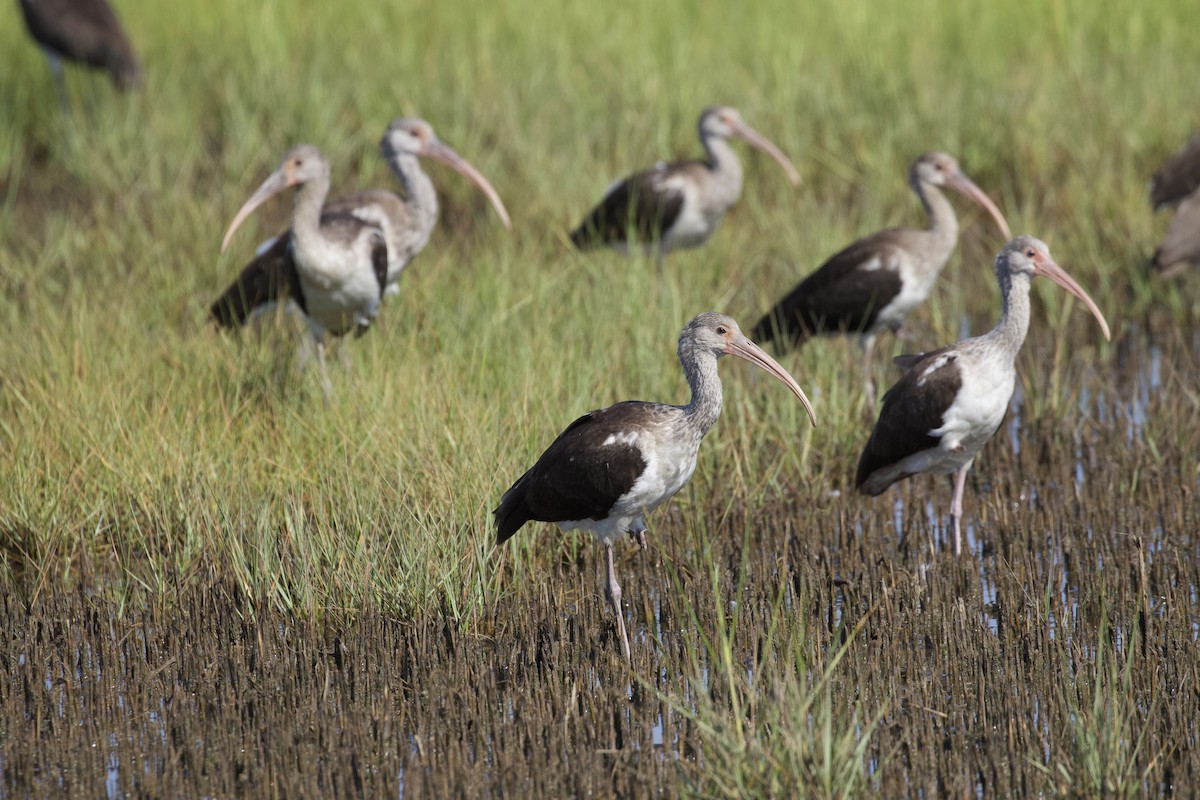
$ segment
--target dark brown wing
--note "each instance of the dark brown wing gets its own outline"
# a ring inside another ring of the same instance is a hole
[[[290,248],[290,231],[285,231],[242,270],[237,279],[210,307],[210,315],[221,327],[233,327],[245,324],[254,310],[271,302],[283,302],[291,298],[306,312],[306,304]]]
[[[387,282],[389,256],[386,241],[383,233],[380,229],[372,237],[372,250],[371,254],[373,270],[381,292],[381,298]]]
[[[388,251],[385,238],[381,230],[376,229],[371,235],[371,255],[372,269],[379,288],[379,298],[381,301],[387,284],[388,266]],[[369,324],[359,324],[356,330],[356,336],[362,336],[369,329]]]
[[[677,162],[634,174],[614,186],[570,235],[572,243],[581,250],[625,241],[631,229],[642,243],[661,238],[662,232],[672,226],[683,209],[684,195],[681,189],[672,185],[670,179],[695,166],[696,162]]]
[[[795,345],[812,335],[866,331],[873,325],[879,312],[901,291],[901,280],[898,268],[898,248],[891,240],[890,229],[858,241],[838,252],[803,280],[753,327],[749,338],[760,343],[777,340]]]
[[[117,84],[123,89],[133,88],[140,83],[140,66],[122,26],[114,11],[105,0],[21,0],[20,4],[31,36],[43,46],[63,57],[108,70]]]
[[[945,414],[961,389],[961,376],[954,347],[950,347],[929,353],[912,367],[884,396],[878,420],[858,463],[855,482],[859,491],[868,491],[863,487],[873,473],[896,464],[908,456],[937,446],[940,439],[928,433],[943,426]],[[879,494],[886,489],[885,485],[869,493]],[[909,476],[901,473],[892,482]]]
[[[1200,263],[1200,192],[1196,192],[1186,198],[1179,206],[1153,259],[1153,266],[1165,276],[1173,275],[1191,263]]]
[[[1151,202],[1154,209],[1176,202],[1193,193],[1200,185],[1200,135],[1193,137],[1182,149],[1173,155],[1154,173],[1151,183]]]
[[[932,356],[937,356],[947,352],[954,348],[957,345],[949,345],[932,351],[909,354],[901,354],[893,357],[893,364],[906,372],[923,360]]]
[[[586,414],[575,421],[551,444],[538,460],[504,495],[494,514],[497,526],[497,544],[505,542],[529,520],[552,522],[605,518],[617,500],[630,491],[648,464],[638,447],[625,443],[604,444],[612,435],[626,433],[638,427],[638,421],[654,404],[629,401]]]

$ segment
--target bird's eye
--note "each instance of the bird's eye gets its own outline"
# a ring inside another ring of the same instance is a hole
[[[1036,251],[1032,248],[1028,248],[1025,253],[1026,257],[1031,259],[1035,257]]]
[[[716,331],[719,335],[725,335],[728,333],[728,329],[724,326],[717,326]]]

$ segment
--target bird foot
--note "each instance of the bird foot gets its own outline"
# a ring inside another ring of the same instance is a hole
[[[642,551],[648,550],[648,544],[646,536],[647,529],[645,525],[641,523],[636,523],[628,532],[631,539],[637,543]]]

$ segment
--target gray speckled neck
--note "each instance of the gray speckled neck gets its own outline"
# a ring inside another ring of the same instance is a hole
[[[705,205],[723,212],[740,198],[743,184],[743,170],[740,160],[730,142],[725,138],[713,135],[701,138],[708,157],[709,170],[712,180],[708,188],[708,197],[703,199]]]
[[[721,413],[723,402],[723,392],[717,366],[717,356],[710,350],[698,347],[693,339],[686,337],[679,341],[678,353],[684,374],[691,391],[690,402],[683,408],[685,423],[699,441],[715,424]]]

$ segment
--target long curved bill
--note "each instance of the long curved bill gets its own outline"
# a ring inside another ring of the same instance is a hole
[[[726,345],[725,352],[743,359],[757,366],[775,377],[786,385],[799,399],[803,405],[814,428],[817,427],[817,420],[812,405],[802,389],[794,378],[780,365],[757,345],[745,336],[739,332]]]
[[[743,122],[736,125],[734,132],[738,136],[751,145],[765,152],[778,162],[787,175],[789,180],[793,186],[799,185],[801,178],[793,163],[788,159],[776,145]]]
[[[1106,340],[1111,340],[1109,327],[1103,315],[1090,295],[1052,259],[1047,256],[1035,260],[1035,274],[1047,277],[1083,302],[1097,320]]]
[[[221,246],[221,252],[224,253],[234,233],[243,221],[260,206],[277,194],[297,184],[293,175],[285,168],[281,168],[269,176],[239,210],[228,227],[224,235]]]
[[[509,215],[497,192],[486,178],[472,165],[462,157],[452,148],[440,141],[434,141],[426,144],[421,154],[446,165],[463,175],[480,189],[489,200],[500,217],[506,229],[511,230],[512,226]]]
[[[1001,231],[1006,242],[1013,238],[1008,223],[998,208],[986,194],[961,171],[949,178],[948,184],[966,197],[984,208],[991,216]]]

